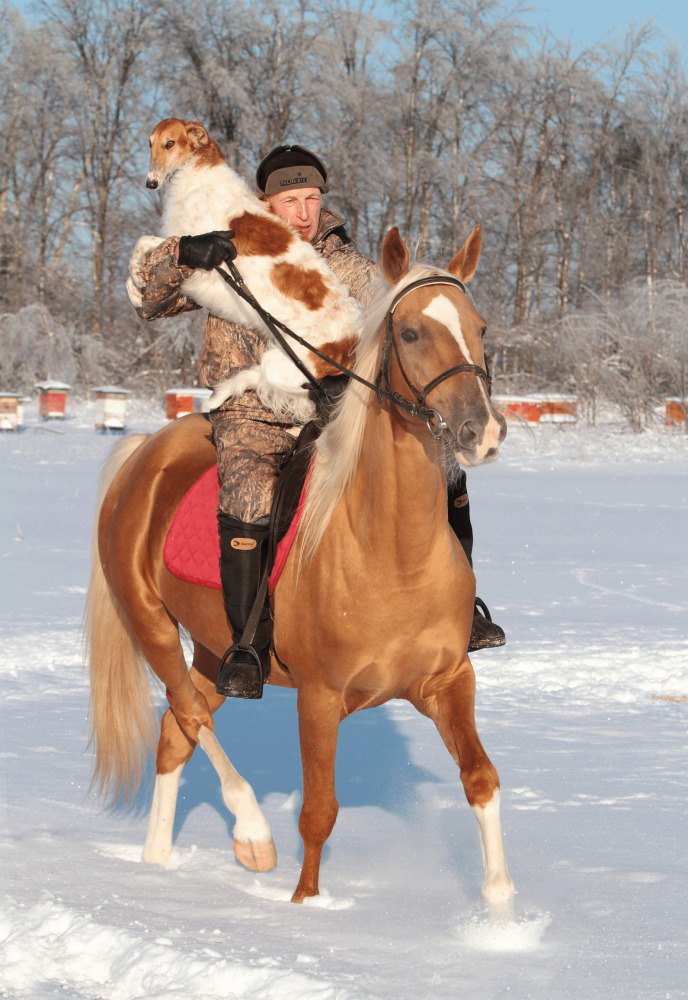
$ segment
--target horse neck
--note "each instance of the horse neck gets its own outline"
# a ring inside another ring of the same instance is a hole
[[[345,499],[349,522],[360,541],[371,548],[393,550],[399,564],[409,561],[417,565],[419,559],[427,554],[438,538],[438,523],[447,525],[446,481],[442,461],[441,446],[428,435],[423,421],[401,414],[389,404],[372,401],[369,406],[359,461],[353,481]]]

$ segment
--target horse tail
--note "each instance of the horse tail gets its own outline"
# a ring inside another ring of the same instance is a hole
[[[155,744],[155,727],[157,716],[154,709],[145,661],[133,628],[104,574],[99,549],[99,515],[106,496],[118,471],[145,439],[145,435],[132,435],[125,438],[113,448],[101,473],[93,529],[91,574],[84,619],[84,644],[90,672],[90,746],[94,746],[95,758],[92,785],[102,794],[115,800],[121,797],[129,800],[135,795],[145,770],[146,760]]]

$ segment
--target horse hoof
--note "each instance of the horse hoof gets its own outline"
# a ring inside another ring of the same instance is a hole
[[[316,888],[315,892],[310,891],[306,888],[302,888],[299,884],[296,889],[291,899],[291,903],[301,904],[307,899],[319,895],[319,892]]]
[[[150,864],[155,864],[166,868],[172,853],[171,849],[167,850],[162,850],[155,848],[148,848],[144,846],[142,854],[142,862]]]
[[[269,841],[254,841],[244,842],[234,839],[234,852],[237,859],[241,864],[252,871],[263,872],[271,870],[277,865],[277,854],[274,841],[271,837]]]

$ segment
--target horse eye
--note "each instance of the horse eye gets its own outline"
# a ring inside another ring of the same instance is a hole
[[[175,141],[173,140],[168,140],[165,145],[165,149],[170,149],[175,143]]]
[[[407,343],[412,343],[416,342],[419,338],[418,333],[414,330],[410,329],[406,329],[402,331],[401,336],[402,340]]]

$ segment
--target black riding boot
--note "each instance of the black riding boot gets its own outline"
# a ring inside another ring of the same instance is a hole
[[[466,474],[462,472],[459,479],[448,488],[448,521],[461,545],[471,566],[472,562],[473,534],[470,516],[470,508],[466,484]],[[469,651],[500,646],[504,645],[506,641],[505,634],[502,628],[493,623],[488,608],[480,598],[476,598],[469,647]]]
[[[220,571],[225,608],[233,633],[233,643],[221,661],[216,683],[216,691],[223,696],[258,699],[262,697],[263,683],[269,677],[272,623],[267,595],[259,613],[254,633],[243,643],[242,638],[258,593],[267,556],[268,518],[254,524],[248,524],[220,512],[218,519],[220,542]]]

